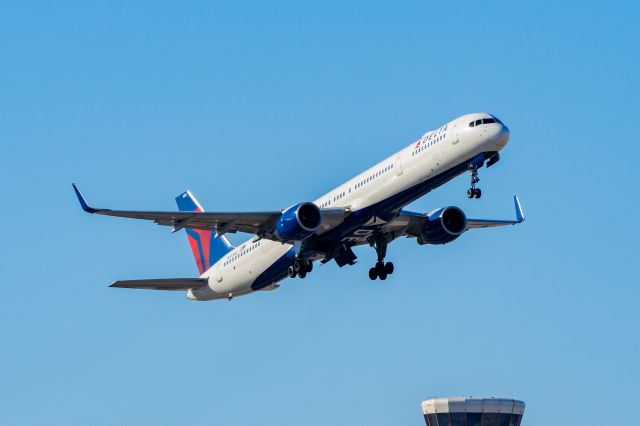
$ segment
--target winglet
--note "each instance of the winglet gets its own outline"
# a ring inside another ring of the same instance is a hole
[[[515,209],[517,222],[520,223],[524,222],[525,218],[519,199],[516,194],[514,198]]]
[[[72,183],[73,188],[82,208],[85,212],[91,213],[95,213],[99,210],[93,208],[88,205],[85,199],[75,184],[76,183]]]

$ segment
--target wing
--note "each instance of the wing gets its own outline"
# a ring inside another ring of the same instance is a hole
[[[133,280],[129,280],[117,281],[111,284],[110,287],[134,289],[167,290],[170,291],[185,290],[189,290],[206,286],[207,284],[207,279],[193,278],[177,278],[173,279],[155,279]]]
[[[356,245],[368,244],[369,241],[374,232],[381,232],[392,236],[393,239],[404,236],[409,237],[418,237],[421,233],[427,220],[427,215],[425,214],[401,210],[398,216],[387,222],[379,222],[375,220],[362,226],[340,242]],[[511,225],[522,223],[525,219],[518,197],[514,196],[516,219],[512,220],[477,219],[467,218],[467,224],[465,231],[473,229]]]
[[[399,236],[398,233],[404,234],[408,236],[419,236],[428,217],[424,214],[411,212],[402,210],[398,216],[386,225]],[[518,224],[524,222],[525,219],[518,196],[514,196],[515,212],[516,216],[515,220],[476,219],[471,218],[467,218],[467,223],[465,231],[480,228],[494,227]]]
[[[102,209],[90,207],[75,184],[73,184],[73,188],[84,211],[93,214],[138,219],[149,220],[159,225],[172,226],[172,233],[184,228],[198,229],[214,231],[219,235],[227,233],[243,232],[269,239],[276,239],[273,232],[274,227],[276,222],[281,215],[282,211],[230,212],[190,212],[168,211],[137,211]],[[347,209],[321,209],[323,217],[323,223],[317,232],[322,233],[342,222],[348,213]]]
[[[428,220],[428,214],[417,213],[401,210],[397,216],[387,221],[375,217],[349,234],[336,241],[324,241],[325,246],[315,252],[324,263],[334,259],[340,267],[347,264],[351,265],[355,263],[356,256],[350,247],[367,244],[372,245],[377,234],[381,233],[387,236],[387,243],[401,237],[420,237]],[[517,224],[524,222],[524,215],[518,197],[514,196],[516,215],[516,220],[467,219],[467,225],[463,232],[477,228],[491,227]]]
[[[475,219],[467,218],[467,225],[466,230],[481,228],[502,226],[518,224],[524,222],[525,218],[518,196],[514,196],[514,200],[516,219],[514,220],[499,220]]]

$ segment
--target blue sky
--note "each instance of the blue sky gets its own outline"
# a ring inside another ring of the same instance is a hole
[[[638,145],[639,39],[637,2],[497,2],[189,2],[23,2],[4,5],[0,20],[0,178],[3,186],[0,321],[0,424],[309,425],[421,425],[420,400],[434,395],[514,396],[527,402],[524,424],[583,424],[606,413],[606,424],[628,423],[628,407],[634,406],[638,380],[640,281],[637,277]],[[375,259],[372,249],[358,249],[359,264],[339,270],[335,264],[318,267],[306,280],[287,281],[278,291],[225,302],[193,303],[178,293],[124,291],[106,288],[115,279],[194,276],[197,272],[184,236],[147,223],[86,215],[79,209],[70,185],[75,180],[93,204],[113,208],[174,209],[173,197],[188,187],[206,208],[218,210],[274,209],[314,198],[457,115],[477,111],[493,112],[511,128],[511,141],[497,166],[481,172],[482,200],[466,200],[467,177],[462,177],[413,204],[411,209],[425,211],[453,203],[474,217],[512,217],[512,194],[520,194],[528,220],[520,227],[472,232],[447,246],[420,247],[412,240],[395,241],[388,252],[398,271],[387,282],[370,282],[366,272]]]

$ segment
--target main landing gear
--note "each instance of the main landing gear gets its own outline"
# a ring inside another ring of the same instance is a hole
[[[388,262],[384,263],[383,261],[377,261],[374,267],[370,268],[369,273],[369,277],[371,280],[375,280],[378,278],[381,280],[386,280],[387,276],[392,274],[394,271],[394,266],[392,262]]]
[[[471,199],[472,198],[480,198],[482,194],[481,189],[476,187],[476,183],[478,183],[480,179],[478,177],[478,168],[476,165],[472,165],[469,167],[469,171],[471,182],[471,187],[467,191],[467,197]]]
[[[375,247],[378,259],[374,267],[370,268],[369,273],[369,278],[374,281],[378,278],[381,280],[386,280],[387,276],[392,274],[394,271],[394,266],[392,262],[384,262],[384,257],[386,256],[387,246],[387,240],[386,235],[382,233],[378,233],[370,244]]]
[[[291,278],[298,276],[302,279],[306,278],[307,273],[311,272],[313,268],[313,263],[308,260],[296,259],[293,264],[294,265],[289,266],[287,273],[288,277]]]

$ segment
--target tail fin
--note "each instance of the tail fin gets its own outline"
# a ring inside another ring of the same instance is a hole
[[[225,236],[216,237],[215,232],[210,231],[185,228],[190,245],[200,274],[204,273],[207,270],[227,253],[234,248]],[[175,198],[179,211],[192,211],[203,212],[202,207],[189,191],[184,192]]]

